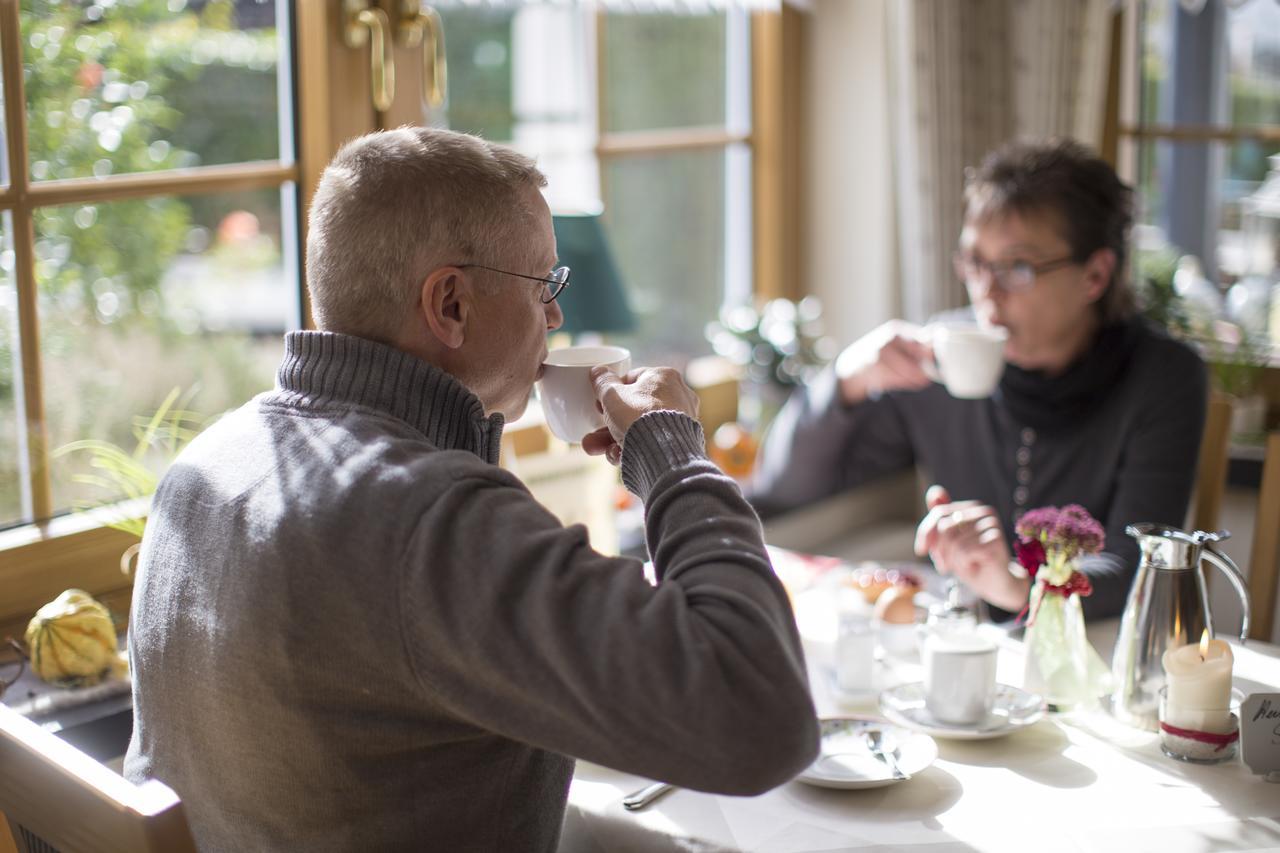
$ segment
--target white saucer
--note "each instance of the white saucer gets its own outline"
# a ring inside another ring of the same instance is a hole
[[[972,725],[953,725],[936,720],[925,707],[923,683],[915,682],[897,686],[881,693],[879,702],[881,709],[887,718],[900,725],[935,737],[962,740],[976,740],[1000,737],[1034,724],[1044,716],[1045,704],[1042,697],[1005,684],[997,684],[993,710],[983,722]]]
[[[897,761],[900,770],[909,777],[927,768],[937,758],[937,746],[931,737],[892,724],[876,717],[829,717],[821,720],[821,749],[817,760],[797,776],[797,780],[821,787],[845,789],[871,788],[884,786],[905,780],[894,777],[888,765],[869,752],[862,732],[872,729],[881,729],[886,745],[898,748]]]

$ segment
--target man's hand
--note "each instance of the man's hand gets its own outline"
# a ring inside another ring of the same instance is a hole
[[[881,325],[847,347],[836,360],[836,368],[842,400],[848,405],[859,403],[871,395],[893,390],[919,390],[927,387],[932,380],[926,366],[933,361],[933,353],[922,328],[899,320],[894,320]]]
[[[1011,553],[998,516],[992,507],[971,500],[953,502],[944,487],[933,485],[927,492],[926,501],[929,511],[918,527],[915,542],[915,553],[920,556],[928,555],[940,573],[953,575],[985,600],[1006,610],[1017,612],[1025,603],[1029,589],[1029,580],[1010,573]]]
[[[602,366],[591,369],[591,376],[599,410],[603,413],[606,426],[584,437],[581,446],[590,455],[604,455],[614,466],[620,463],[623,439],[630,426],[643,415],[653,411],[670,410],[684,413],[696,419],[699,408],[698,398],[685,383],[677,370],[665,367],[635,369],[620,377]]]

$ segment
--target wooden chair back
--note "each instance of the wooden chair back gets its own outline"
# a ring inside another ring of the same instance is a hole
[[[170,788],[155,780],[136,786],[86,754],[7,707],[0,705],[0,814],[7,819],[8,829],[19,853],[148,853],[152,851],[191,853],[196,850],[180,800]]]
[[[1259,492],[1250,557],[1248,581],[1252,614],[1250,638],[1271,641],[1277,597],[1277,577],[1280,573],[1280,431],[1273,431],[1268,436]]]
[[[1215,531],[1218,527],[1225,491],[1228,465],[1232,411],[1231,398],[1218,392],[1212,392],[1208,403],[1205,426],[1199,453],[1195,488],[1190,515],[1190,526],[1192,530]]]

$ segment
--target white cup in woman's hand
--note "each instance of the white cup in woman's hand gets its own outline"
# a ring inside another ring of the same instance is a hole
[[[1004,349],[1008,331],[995,327],[984,327],[974,323],[940,323],[929,327],[928,331],[937,365],[932,378],[944,385],[953,397],[964,399],[980,399],[991,396],[998,384],[1004,369]]]

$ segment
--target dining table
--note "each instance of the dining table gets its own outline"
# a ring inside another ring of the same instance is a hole
[[[625,809],[624,797],[656,781],[579,760],[572,782],[560,847],[563,853],[678,851],[757,851],[761,853],[848,851],[1161,851],[1280,850],[1280,786],[1254,774],[1239,758],[1209,766],[1174,760],[1162,753],[1157,733],[1128,726],[1110,715],[1102,698],[1098,703],[1050,714],[1000,737],[981,739],[935,738],[937,754],[931,764],[905,780],[877,787],[843,790],[819,787],[797,779],[756,797],[736,797],[676,788],[638,811]],[[853,568],[843,565],[826,574],[827,582],[790,592],[804,646],[813,698],[820,718],[881,718],[880,693],[874,690],[851,696],[837,689],[834,676],[837,612],[831,583]],[[1266,643],[1233,641],[1233,686],[1244,694],[1280,692],[1280,647]],[[984,623],[980,628],[997,642],[997,682],[1016,687],[1023,685],[1023,647],[1018,631]],[[919,654],[898,644],[893,652],[878,653],[874,686],[884,690],[921,681]],[[1120,622],[1113,618],[1088,625],[1088,638],[1103,660],[1109,662]]]

